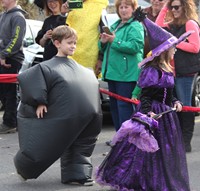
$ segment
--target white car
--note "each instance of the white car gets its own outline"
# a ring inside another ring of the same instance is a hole
[[[39,63],[43,60],[43,56],[44,48],[43,48],[35,42],[35,38],[37,35],[38,31],[42,28],[43,22],[41,21],[36,20],[26,19],[26,33],[23,42],[23,50],[25,57],[22,67],[20,71],[21,72],[32,66]]]

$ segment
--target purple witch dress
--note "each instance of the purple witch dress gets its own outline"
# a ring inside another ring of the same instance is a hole
[[[155,122],[149,123],[151,126],[155,126],[153,136],[158,143],[158,147],[152,138],[148,143],[153,143],[153,148],[151,145],[146,148],[147,144],[146,139],[137,145],[133,140],[134,133],[130,133],[131,131],[136,132],[138,129],[137,123],[133,120],[132,126],[129,121],[124,122],[122,126],[113,139],[114,145],[111,150],[97,170],[95,176],[96,182],[103,186],[105,185],[110,186],[114,189],[121,191],[189,191],[189,181],[185,150],[184,149],[182,135],[176,112],[172,112],[165,114],[157,120],[158,124],[156,126]],[[141,72],[138,84],[142,89],[140,100],[141,101],[137,108],[136,116],[138,116],[138,112],[143,114],[142,117],[150,111],[156,113],[160,113],[170,109],[175,101],[177,101],[173,96],[174,78],[172,73],[162,71],[154,67],[145,67]],[[144,129],[144,127],[140,132],[140,138]],[[148,130],[146,130],[145,137],[148,135]],[[144,147],[141,146],[144,142]]]

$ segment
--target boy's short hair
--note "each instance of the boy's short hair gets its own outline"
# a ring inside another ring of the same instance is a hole
[[[76,31],[72,28],[66,25],[61,25],[59,26],[54,29],[53,28],[52,37],[52,41],[55,42],[53,41],[58,40],[60,42],[64,39],[70,38],[71,37],[75,37],[77,40],[77,35]]]

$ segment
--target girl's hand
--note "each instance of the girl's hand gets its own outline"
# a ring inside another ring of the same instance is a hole
[[[36,114],[38,118],[43,118],[44,114],[44,112],[47,113],[47,109],[46,105],[39,105],[36,110]]]
[[[152,118],[156,115],[154,112],[148,112],[148,116]],[[161,116],[160,115],[160,117],[161,117]]]
[[[182,106],[180,102],[176,101],[174,104],[174,108],[176,108],[176,112],[181,112],[182,110]]]

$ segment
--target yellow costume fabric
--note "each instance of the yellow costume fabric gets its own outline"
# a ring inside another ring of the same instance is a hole
[[[77,32],[78,37],[77,46],[75,53],[72,57],[75,60],[80,64],[86,67],[94,69],[98,56],[98,51],[99,29],[99,25],[101,17],[102,11],[102,10],[106,8],[108,4],[108,0],[85,0],[83,4],[83,8],[81,9],[73,9],[75,10],[70,11],[67,17],[67,23],[70,27],[74,28]]]

